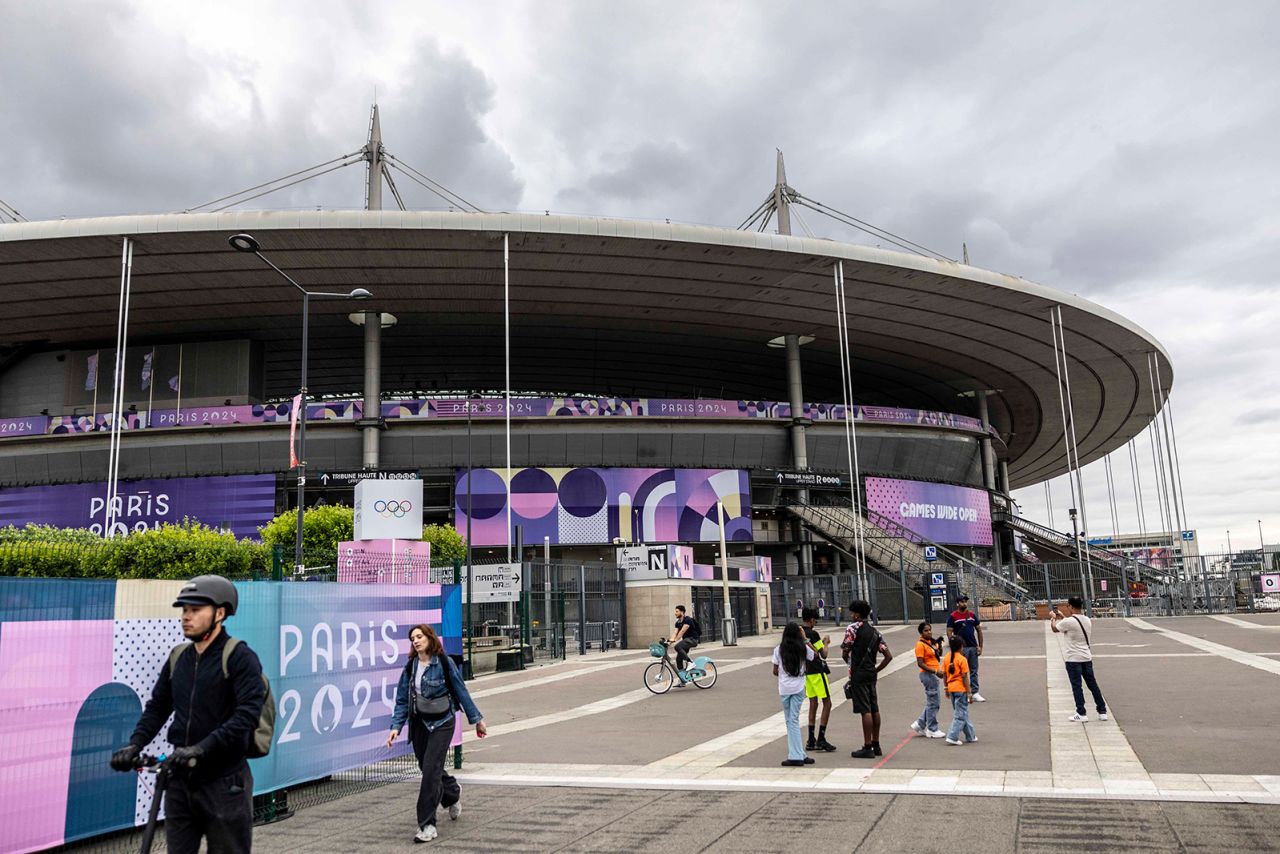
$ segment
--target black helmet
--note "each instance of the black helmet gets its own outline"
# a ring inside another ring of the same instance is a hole
[[[189,604],[194,605],[210,604],[216,607],[225,607],[227,617],[235,614],[238,602],[238,595],[235,587],[229,580],[217,575],[203,575],[192,579],[183,586],[174,602],[174,608]]]

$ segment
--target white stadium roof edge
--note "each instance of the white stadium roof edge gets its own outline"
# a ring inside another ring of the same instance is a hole
[[[1155,338],[1130,320],[1078,296],[982,268],[851,243],[693,225],[584,216],[391,210],[243,211],[139,215],[0,224],[0,346],[6,349],[108,346],[113,339],[120,280],[120,237],[135,238],[131,343],[196,335],[269,339],[293,348],[298,296],[256,259],[230,250],[225,238],[240,231],[256,235],[266,255],[310,289],[370,288],[376,298],[365,306],[393,313],[402,320],[395,333],[417,342],[458,330],[450,351],[432,351],[417,363],[448,365],[448,388],[495,388],[480,376],[493,366],[491,348],[463,340],[502,327],[502,235],[510,234],[513,348],[525,374],[512,387],[553,389],[606,387],[641,396],[695,395],[698,388],[742,399],[786,399],[782,355],[765,344],[789,332],[816,337],[802,352],[806,400],[840,400],[833,266],[844,262],[856,402],[974,413],[963,393],[991,389],[991,420],[1007,444],[1011,486],[1030,485],[1068,470],[1049,319],[1051,307],[1061,306],[1081,465],[1118,449],[1155,417],[1149,359],[1154,354],[1162,406],[1174,379],[1170,357]],[[316,305],[313,352],[325,329],[342,330],[349,304]],[[350,353],[358,358],[359,336],[351,332]]]

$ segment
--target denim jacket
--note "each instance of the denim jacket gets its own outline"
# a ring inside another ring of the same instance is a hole
[[[461,702],[461,710],[465,713],[469,723],[474,725],[482,720],[482,715],[472,700],[464,682],[453,661],[446,655],[433,657],[424,670],[419,664],[418,671],[419,686],[425,681],[428,690],[420,692],[427,698],[443,696],[452,688],[451,713],[438,721],[424,722],[429,730],[433,730],[452,717],[453,713],[459,710],[457,703]],[[411,696],[410,685],[416,659],[416,654],[402,670],[397,690],[394,710],[390,730],[400,731],[408,720],[410,713]],[[449,679],[449,687],[446,686],[445,679]]]

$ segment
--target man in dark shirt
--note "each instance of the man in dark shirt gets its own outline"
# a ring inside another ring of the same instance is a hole
[[[831,637],[822,637],[816,630],[818,611],[814,608],[803,608],[802,621],[807,642],[815,651],[814,659],[805,661],[806,694],[809,699],[809,714],[807,751],[820,750],[833,753],[837,748],[828,742],[826,736],[832,705],[828,676],[830,670],[826,662]],[[815,739],[815,725],[817,721],[817,710],[820,703],[822,708],[820,728]]]
[[[956,610],[949,615],[947,623],[947,639],[958,635],[963,641],[963,653],[966,657],[970,672],[970,684],[973,702],[986,702],[979,692],[979,659],[983,650],[983,632],[980,620],[976,612],[970,611],[968,596],[961,594],[957,597]]]
[[[189,642],[174,650],[177,658],[164,661],[156,685],[128,745],[114,752],[110,765],[117,771],[132,771],[140,753],[173,714],[167,738],[175,747],[171,756],[176,771],[166,791],[165,830],[168,850],[174,854],[197,854],[203,836],[207,841],[209,854],[248,852],[251,848],[253,780],[246,759],[251,736],[257,727],[267,693],[258,656],[245,644],[230,637],[221,624],[236,611],[238,596],[233,584],[221,576],[208,575],[195,578],[183,587],[173,605],[182,608],[182,629]]]
[[[880,634],[869,621],[871,609],[867,602],[855,599],[849,606],[853,621],[847,629],[842,649],[850,669],[851,699],[853,714],[861,716],[865,746],[850,753],[853,758],[870,758],[884,755],[879,742],[881,719],[876,690],[877,675],[892,661],[892,655]],[[876,660],[878,653],[882,658],[877,666]]]
[[[673,633],[670,639],[676,652],[676,666],[678,671],[684,671],[689,660],[688,651],[697,646],[700,640],[700,627],[694,618],[687,616],[685,605],[677,605],[674,610],[675,618]],[[685,683],[683,675],[677,683],[675,687],[683,687]]]

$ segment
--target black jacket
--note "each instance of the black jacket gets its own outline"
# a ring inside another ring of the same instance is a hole
[[[205,752],[190,775],[196,779],[211,779],[243,769],[246,763],[245,756],[251,735],[257,725],[266,694],[260,661],[255,653],[242,641],[234,648],[228,662],[228,678],[222,675],[222,653],[228,638],[225,627],[201,655],[192,646],[178,658],[171,681],[167,656],[151,696],[130,741],[142,750],[161,729],[172,712],[173,718],[167,738],[175,747],[199,745]]]

